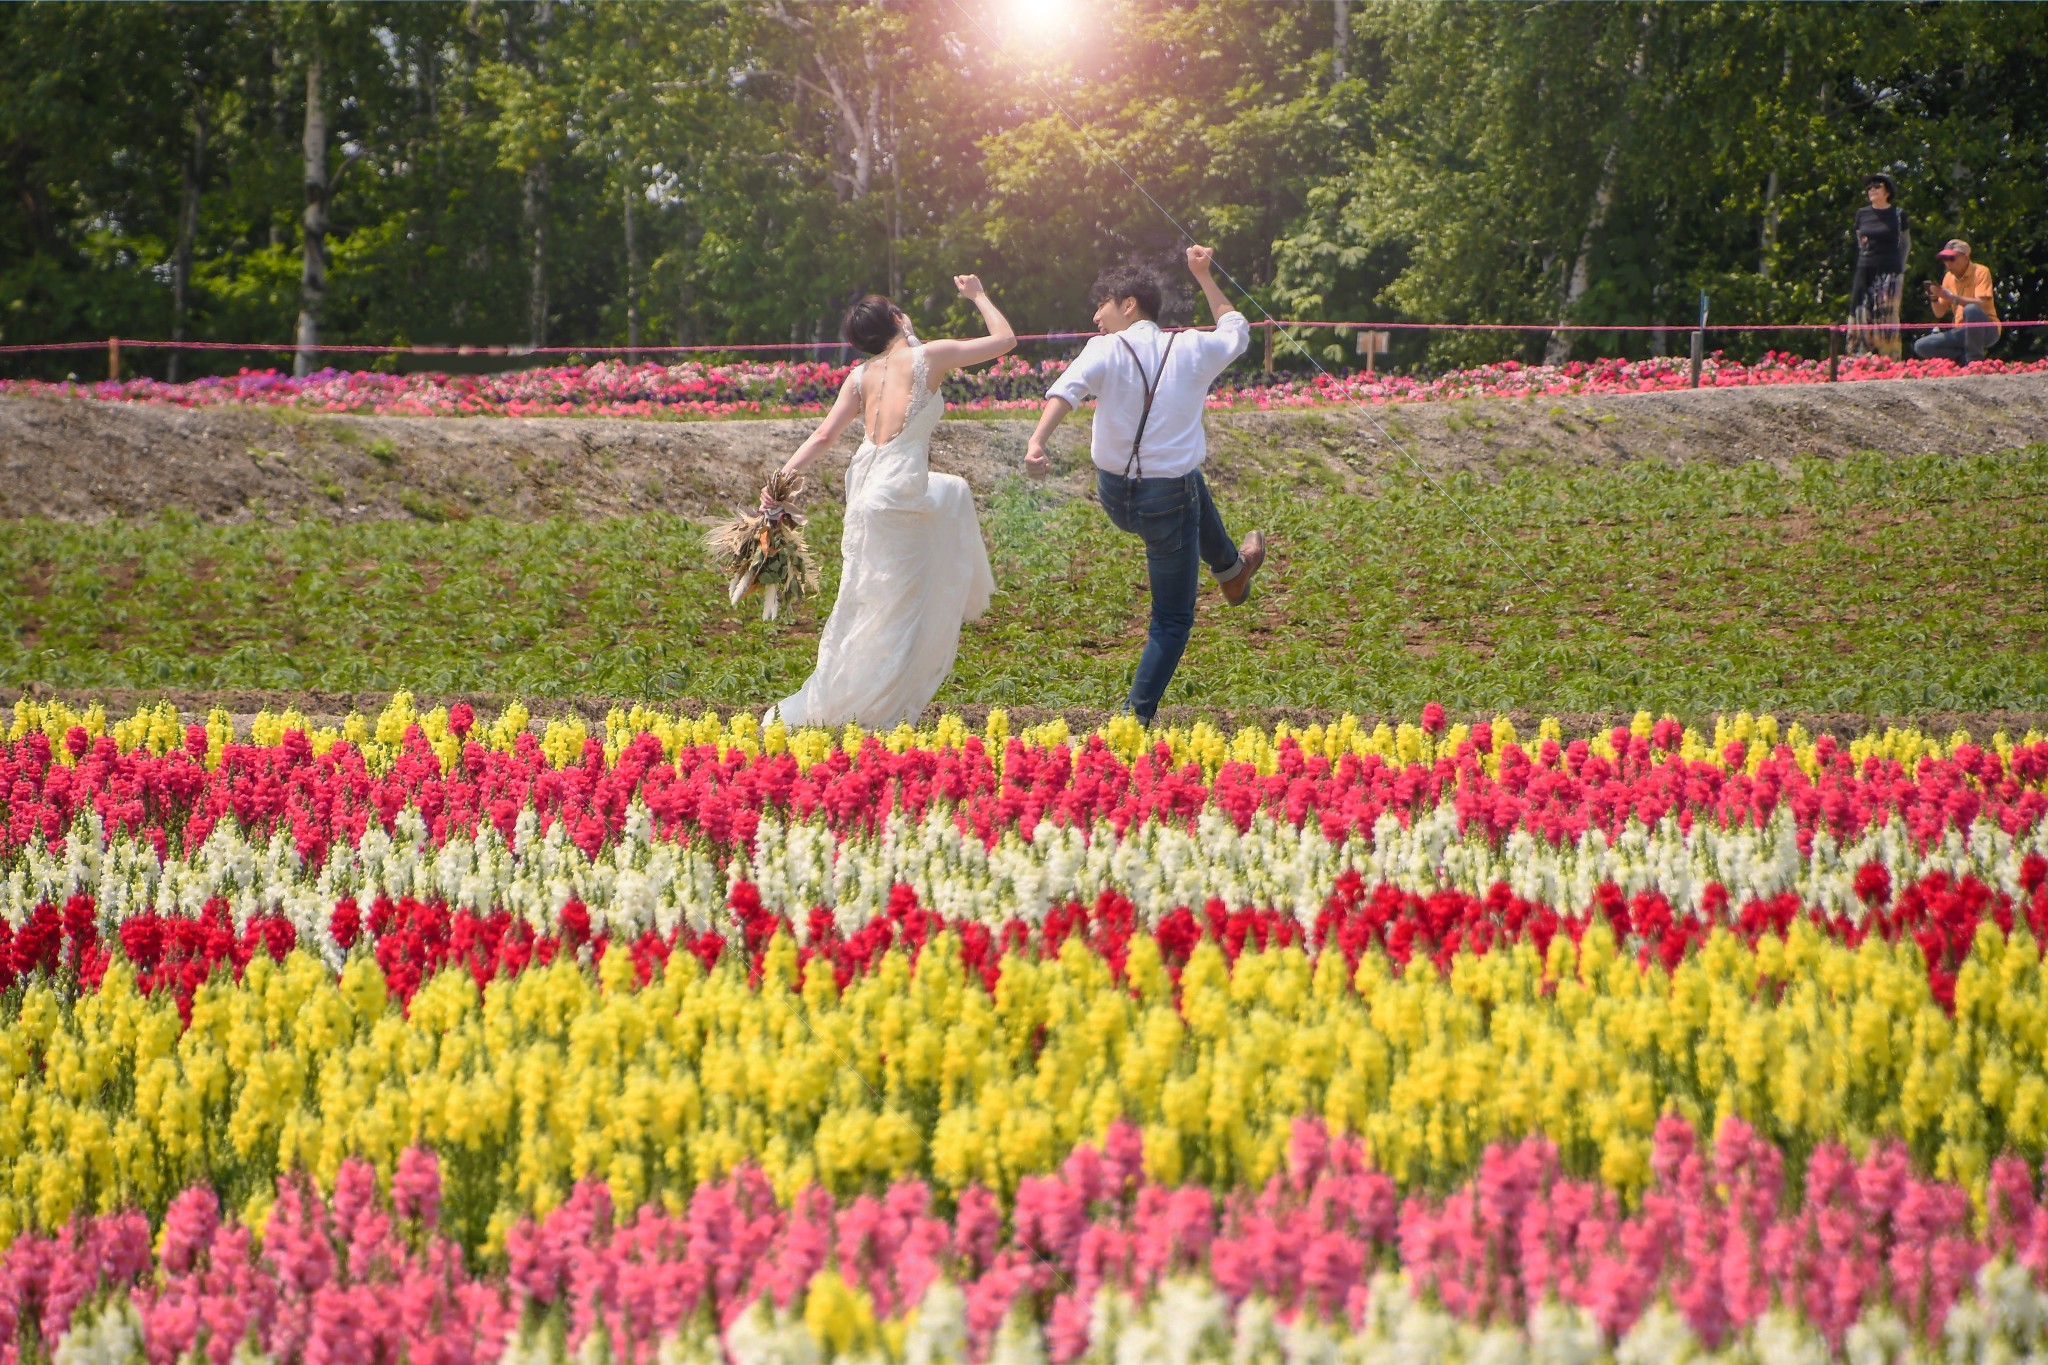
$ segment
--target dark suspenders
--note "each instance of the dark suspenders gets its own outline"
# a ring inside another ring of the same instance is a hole
[[[1140,445],[1154,400],[1158,384],[1161,380],[1177,333],[1168,333],[1168,340],[1162,353],[1157,374],[1148,378],[1138,354],[1127,338],[1119,334],[1118,339],[1132,358],[1140,377],[1143,394],[1143,407],[1126,466],[1125,475],[1126,481],[1137,482],[1143,479]]]

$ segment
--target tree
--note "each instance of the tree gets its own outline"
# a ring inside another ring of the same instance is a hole
[[[498,145],[501,164],[519,177],[528,270],[528,346],[538,348],[547,345],[550,315],[549,280],[551,201],[555,168],[560,157],[574,148],[577,132],[570,118],[575,79],[556,62],[557,7],[553,0],[536,0],[531,5],[512,0],[494,7],[491,26],[501,54],[479,68],[477,89],[497,106],[489,128]]]
[[[1251,7],[1231,0],[1107,0],[1057,34],[1028,36],[998,0],[869,0],[834,6],[740,0],[679,4],[607,0],[99,5],[58,2],[0,7],[0,339],[10,342],[135,336],[290,343],[309,369],[323,346],[431,341],[592,343],[829,341],[837,312],[858,291],[886,289],[925,327],[971,325],[944,282],[960,269],[984,274],[1021,327],[1086,326],[1085,287],[1102,264],[1137,257],[1178,272],[1179,233],[1127,173],[1275,312],[1303,317],[1530,323],[1529,334],[1398,335],[1394,364],[1647,350],[1642,335],[1564,332],[1557,323],[1688,323],[1698,291],[1711,294],[1716,322],[1836,322],[1844,315],[1852,249],[1846,232],[1868,171],[1899,178],[1920,276],[1946,236],[1967,236],[1995,273],[2004,314],[2040,316],[2048,302],[2048,8],[1874,4],[1421,4],[1384,0]],[[177,358],[179,374],[248,364],[250,355],[210,351]],[[65,373],[71,358],[0,358],[5,373]],[[2014,330],[1999,354],[2025,354],[2044,338]]]
[[[625,331],[629,354],[641,345],[643,326],[642,288],[648,276],[644,246],[651,236],[673,238],[688,227],[662,223],[664,215],[688,216],[685,203],[662,190],[691,175],[705,148],[719,145],[730,126],[730,76],[734,55],[725,16],[710,7],[659,8],[611,0],[596,5],[557,47],[561,71],[573,88],[576,151],[598,166],[620,207]]]
[[[178,50],[169,22],[185,12],[167,7],[10,6],[0,10],[0,339],[11,343],[103,337],[123,331],[159,334],[173,321],[161,287],[151,274],[176,236],[178,168],[187,149],[176,120],[162,114],[181,105],[177,67],[161,54]],[[130,73],[110,80],[108,71]]]
[[[1886,167],[1902,180],[1917,254],[1964,217],[1955,186],[1977,188],[1969,212],[2005,240],[2022,242],[2009,296],[2015,308],[2038,293],[2042,149],[2048,136],[2038,58],[2048,27],[2040,10],[1872,5],[1425,6],[1387,3],[1366,10],[1361,35],[1386,74],[1369,96],[1368,131],[1342,170],[1316,183],[1277,263],[1284,295],[1298,306],[1357,316],[1377,308],[1418,320],[1523,322],[1546,315],[1578,323],[1684,322],[1699,290],[1712,295],[1716,321],[1837,322],[1846,310],[1850,222],[1867,171]],[[1465,363],[1528,350],[1523,340],[1442,334],[1428,344],[1437,363]],[[1545,359],[1643,342],[1552,332]]]
[[[365,127],[371,102],[364,98],[360,87],[385,88],[392,74],[385,63],[387,29],[374,25],[365,8],[332,0],[312,0],[285,12],[304,84],[301,147],[304,196],[301,220],[301,270],[294,370],[300,376],[310,373],[316,358],[328,302],[329,235],[334,197],[344,177],[366,154]],[[338,107],[346,117],[339,166],[332,165],[333,117]]]
[[[209,147],[219,116],[216,110],[245,55],[235,6],[173,3],[164,7],[164,16],[174,38],[179,68],[179,94],[185,115],[180,121],[189,138],[189,148],[178,158],[179,184],[178,214],[172,260],[171,339],[186,340],[190,312],[193,257],[200,226],[202,198],[208,172]],[[174,349],[167,358],[168,377],[173,383],[178,379],[182,355]]]
[[[1190,310],[1193,296],[1178,265],[1180,229],[1126,178],[1126,172],[1192,233],[1218,248],[1220,261],[1238,281],[1261,291],[1273,281],[1272,247],[1301,209],[1306,189],[1346,137],[1341,94],[1328,88],[1331,53],[1312,12],[1289,7],[1251,7],[1206,1],[1180,8],[1116,7],[1099,16],[1097,40],[1079,48],[1030,54],[1044,66],[1036,80],[1022,78],[1004,52],[977,52],[978,78],[1010,93],[1011,107],[990,110],[996,130],[981,142],[986,192],[971,201],[956,232],[984,237],[1009,273],[1025,281],[1031,311],[1081,322],[1087,282],[1106,263],[1136,258],[1160,266]],[[1052,100],[1080,122],[1078,134]]]

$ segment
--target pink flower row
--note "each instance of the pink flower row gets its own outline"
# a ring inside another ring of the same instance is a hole
[[[324,411],[417,416],[532,416],[585,415],[710,418],[823,413],[849,366],[821,361],[656,364],[605,362],[477,375],[407,374],[325,369],[300,379],[272,369],[174,384],[143,378],[86,385],[0,380],[0,391],[182,406],[295,406]],[[1636,361],[1613,358],[1542,367],[1509,361],[1423,376],[1353,372],[1288,378],[1226,374],[1210,406],[1254,409],[1431,401],[1475,397],[1512,398],[1673,390],[1691,385],[1689,363],[1673,356]],[[1035,362],[1013,359],[948,382],[949,405],[968,411],[1032,410],[1042,402],[1042,389],[1066,366],[1066,359]],[[1703,385],[1723,387],[1827,382],[1827,362],[1772,351],[1754,363],[1731,360],[1716,351],[1703,365]],[[2037,373],[2048,369],[2048,361],[1983,361],[1966,368],[1945,360],[1890,360],[1866,354],[1840,362],[1842,380],[1944,378],[1960,373]]]
[[[709,745],[684,747],[671,758],[653,735],[639,735],[611,762],[593,738],[578,761],[558,770],[526,732],[509,754],[469,741],[448,769],[415,726],[388,772],[373,776],[360,752],[344,741],[318,757],[296,730],[274,746],[230,744],[217,768],[205,768],[206,731],[192,726],[186,750],[156,756],[72,729],[66,766],[40,732],[0,747],[0,867],[31,842],[59,843],[82,812],[97,811],[110,830],[146,837],[166,856],[174,843],[194,849],[223,818],[262,838],[283,829],[312,865],[339,842],[354,847],[373,822],[388,831],[404,808],[419,810],[435,842],[491,824],[509,838],[522,811],[533,809],[544,832],[558,822],[591,857],[621,832],[631,802],[644,802],[663,838],[749,846],[764,811],[825,820],[840,833],[877,829],[894,809],[918,819],[942,799],[987,844],[1016,829],[1028,839],[1041,820],[1086,827],[1105,822],[1120,834],[1146,820],[1189,826],[1207,808],[1219,809],[1244,830],[1260,812],[1340,841],[1391,814],[1405,824],[1418,813],[1452,805],[1462,830],[1500,841],[1519,829],[1561,846],[1594,829],[1613,839],[1632,817],[1652,827],[1669,814],[1688,833],[1697,821],[1725,830],[1791,811],[1803,851],[1818,829],[1849,842],[1879,823],[1896,823],[1922,848],[1983,817],[2013,836],[2036,827],[2048,811],[2048,741],[2000,753],[1970,745],[1908,771],[1896,760],[1867,757],[1859,766],[1826,735],[1818,742],[1819,776],[1810,776],[1782,743],[1747,774],[1748,749],[1737,740],[1718,763],[1683,758],[1675,722],[1664,722],[1646,739],[1617,726],[1610,760],[1580,741],[1501,746],[1497,774],[1484,762],[1495,748],[1489,725],[1479,724],[1455,755],[1406,765],[1347,753],[1335,762],[1283,739],[1276,772],[1262,776],[1250,763],[1223,763],[1211,781],[1195,762],[1175,763],[1164,744],[1127,762],[1093,735],[1078,747],[1005,744],[1000,761],[974,736],[958,747],[893,753],[871,737],[854,756],[838,749],[805,771],[790,754],[755,757]],[[458,708],[457,734],[467,734],[466,706]]]
[[[1202,1276],[1233,1303],[1260,1295],[1283,1315],[1360,1324],[1374,1270],[1397,1266],[1460,1320],[1516,1326],[1552,1297],[1580,1308],[1617,1339],[1661,1294],[1710,1347],[1752,1326],[1774,1302],[1798,1312],[1836,1348],[1859,1315],[1882,1306],[1931,1337],[1986,1262],[2001,1257],[2048,1283],[2048,1220],[2025,1162],[2007,1156],[1994,1164],[1981,1234],[1963,1188],[1917,1177],[1897,1143],[1875,1145],[1860,1161],[1831,1143],[1809,1155],[1803,1204],[1785,1203],[1785,1154],[1732,1119],[1708,1151],[1683,1120],[1667,1116],[1656,1131],[1653,1184],[1633,1212],[1598,1185],[1564,1178],[1556,1149],[1540,1137],[1491,1146],[1474,1181],[1444,1197],[1400,1197],[1352,1137],[1332,1137],[1317,1119],[1296,1119],[1285,1168],[1259,1190],[1218,1197],[1202,1187],[1162,1187],[1145,1178],[1139,1131],[1119,1121],[1099,1147],[1078,1148],[1058,1174],[1022,1181],[1008,1217],[990,1192],[972,1188],[948,1212],[915,1180],[840,1205],[814,1187],[783,1207],[755,1168],[700,1187],[680,1216],[653,1205],[617,1218],[602,1183],[582,1184],[562,1206],[510,1229],[502,1271],[479,1272],[443,1222],[444,1189],[436,1155],[414,1148],[401,1158],[385,1201],[367,1164],[345,1163],[328,1200],[297,1178],[282,1179],[262,1235],[222,1214],[212,1189],[195,1186],[170,1202],[154,1257],[149,1219],[135,1212],[78,1220],[55,1239],[24,1235],[0,1257],[0,1365],[16,1365],[26,1343],[54,1346],[99,1295],[123,1296],[137,1314],[149,1360],[166,1365],[197,1349],[222,1365],[245,1339],[275,1358],[322,1362],[399,1359],[441,1365],[496,1359],[532,1306],[565,1316],[571,1350],[602,1328],[617,1360],[651,1360],[656,1343],[678,1331],[726,1329],[760,1299],[788,1311],[830,1267],[885,1319],[909,1312],[942,1276],[964,1290],[967,1338],[978,1353],[1016,1307],[1033,1314],[1053,1360],[1074,1360],[1088,1348],[1097,1292],[1152,1293],[1168,1276]]]

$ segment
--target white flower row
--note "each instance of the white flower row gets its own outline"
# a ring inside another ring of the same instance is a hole
[[[1143,1303],[1121,1289],[1102,1289],[1094,1300],[1086,1365],[1585,1365],[1830,1365],[1923,1365],[1959,1361],[2048,1364],[2048,1299],[2024,1267],[1995,1261],[1981,1269],[1973,1290],[1954,1306],[1938,1339],[1926,1342],[1890,1310],[1869,1311],[1848,1330],[1839,1357],[1803,1318],[1777,1307],[1720,1349],[1708,1349],[1668,1303],[1655,1303],[1613,1347],[1584,1311],[1552,1300],[1533,1310],[1525,1329],[1471,1326],[1418,1299],[1403,1278],[1383,1271],[1370,1284],[1365,1323],[1357,1331],[1304,1316],[1283,1322],[1264,1298],[1250,1298],[1235,1307],[1205,1279],[1185,1277],[1168,1281]],[[700,1328],[666,1338],[655,1355],[660,1365],[779,1365],[884,1365],[878,1353],[828,1355],[797,1312],[776,1312],[763,1300],[718,1337]],[[141,1365],[146,1360],[139,1323],[127,1301],[117,1299],[81,1316],[50,1354],[53,1365]],[[967,1359],[966,1298],[943,1279],[928,1289],[907,1329],[900,1358],[907,1365],[947,1365]],[[614,1358],[601,1329],[588,1335],[573,1356],[566,1351],[559,1324],[544,1325],[509,1342],[499,1365],[605,1365]],[[1015,1312],[1000,1328],[989,1356],[990,1365],[1044,1365],[1047,1357],[1041,1333]],[[245,1341],[234,1352],[235,1365],[271,1365]]]
[[[1839,1358],[1853,1365],[1925,1365],[1958,1361],[2048,1364],[2048,1299],[2024,1267],[1997,1261],[1983,1268],[1972,1291],[1954,1306],[1938,1339],[1925,1342],[1888,1308],[1870,1311],[1850,1327],[1838,1357],[1818,1331],[1796,1314],[1776,1307],[1734,1339],[1710,1350],[1668,1303],[1659,1301],[1612,1346],[1587,1312],[1552,1299],[1533,1310],[1525,1327],[1472,1327],[1418,1298],[1404,1277],[1381,1271],[1370,1284],[1365,1320],[1358,1331],[1303,1315],[1284,1322],[1269,1301],[1255,1295],[1233,1308],[1212,1283],[1194,1276],[1169,1280],[1143,1303],[1122,1289],[1102,1289],[1092,1304],[1090,1343],[1081,1365],[1503,1365],[1826,1365]],[[827,1358],[798,1315],[778,1313],[759,1303],[725,1334],[733,1365],[823,1365]],[[902,1359],[912,1365],[966,1360],[965,1297],[943,1280],[928,1290],[906,1334]],[[990,1365],[1046,1365],[1043,1334],[1014,1312],[999,1330],[988,1357]],[[664,1365],[689,1365],[718,1358],[677,1344],[660,1355]],[[881,1365],[884,1357],[875,1354],[832,1359]]]
[[[1517,830],[1499,845],[1459,832],[1453,808],[1443,805],[1403,826],[1391,815],[1339,844],[1261,812],[1243,832],[1216,810],[1204,812],[1190,828],[1147,821],[1120,838],[1106,822],[1090,828],[1040,823],[1028,839],[1012,830],[988,847],[941,806],[917,821],[897,811],[878,833],[840,837],[821,822],[762,817],[753,852],[724,858],[706,845],[659,839],[645,806],[634,805],[620,837],[593,859],[572,844],[559,822],[542,835],[532,810],[521,813],[509,840],[493,827],[434,846],[417,811],[402,811],[391,834],[373,826],[355,847],[336,845],[317,868],[307,868],[284,833],[256,841],[227,819],[189,856],[163,861],[145,841],[107,834],[97,814],[82,817],[59,852],[33,845],[0,878],[0,914],[16,926],[39,905],[91,894],[107,928],[149,908],[195,916],[211,898],[226,898],[239,925],[256,913],[284,913],[302,938],[340,960],[327,926],[338,899],[411,896],[478,910],[503,908],[550,934],[572,898],[589,907],[593,926],[620,934],[729,927],[728,896],[735,881],[753,881],[769,907],[788,912],[802,933],[810,906],[828,906],[847,932],[884,910],[893,886],[909,884],[924,907],[952,919],[995,924],[1016,916],[1034,923],[1071,898],[1090,903],[1105,889],[1129,896],[1146,922],[1217,897],[1227,905],[1281,907],[1310,925],[1344,871],[1422,894],[1449,887],[1477,895],[1503,880],[1521,897],[1575,912],[1609,880],[1628,894],[1659,890],[1680,910],[1699,909],[1709,884],[1724,885],[1735,904],[1788,892],[1831,913],[1864,914],[1853,885],[1862,866],[1881,862],[1897,887],[1938,869],[2019,896],[2021,863],[2030,852],[2048,854],[2048,824],[2011,836],[1984,819],[1922,851],[1894,823],[1874,826],[1847,846],[1821,831],[1803,856],[1789,812],[1760,828],[1628,824],[1614,841],[1595,830],[1562,847]]]

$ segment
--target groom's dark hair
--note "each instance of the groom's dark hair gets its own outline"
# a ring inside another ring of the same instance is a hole
[[[1141,313],[1146,319],[1156,321],[1162,308],[1162,286],[1157,275],[1148,268],[1135,264],[1110,267],[1099,275],[1091,289],[1089,300],[1092,309],[1103,302],[1134,298]]]
[[[843,335],[846,341],[866,354],[875,355],[886,349],[899,333],[898,309],[888,297],[869,293],[856,302],[847,312],[843,324]]]

